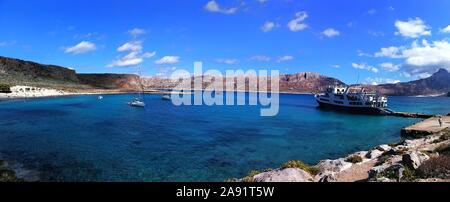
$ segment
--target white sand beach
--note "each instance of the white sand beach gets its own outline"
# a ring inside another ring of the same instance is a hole
[[[5,99],[26,98],[30,98],[45,97],[58,96],[71,95],[74,93],[65,92],[61,90],[43,88],[28,86],[15,86],[11,87],[11,93],[0,93],[0,99]]]

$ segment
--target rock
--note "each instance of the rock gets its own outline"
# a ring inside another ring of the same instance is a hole
[[[381,145],[375,148],[381,151],[389,151],[391,148],[391,146],[384,144],[386,145]]]
[[[371,150],[364,156],[369,159],[374,159],[380,157],[384,152],[377,149],[372,149],[374,150]]]
[[[333,175],[335,174],[330,174],[326,175],[322,177],[317,181],[319,182],[337,182],[337,180],[335,176]]]
[[[384,165],[376,166],[372,168],[368,171],[369,179],[376,179],[378,175],[379,174],[381,173],[389,167],[389,165],[387,164],[382,164]]]
[[[412,169],[416,169],[425,161],[429,159],[430,159],[430,157],[420,152],[414,151],[406,153],[402,157],[402,163],[406,166]]]
[[[352,166],[352,163],[346,162],[344,158],[339,158],[341,159],[331,160],[324,160],[318,163],[320,164],[316,165],[319,167],[321,174],[326,174],[340,172],[349,168]]]
[[[289,168],[285,169],[280,169],[268,172],[265,172],[254,176],[253,179],[254,182],[312,182],[313,178],[310,174],[305,171],[298,168]]]
[[[391,179],[384,177],[379,177],[381,178],[377,178],[371,182],[396,182],[396,180]]]
[[[369,179],[377,179],[374,181],[378,181],[378,179],[382,178],[386,178],[398,181],[400,181],[403,177],[404,166],[400,164],[388,165],[390,164],[383,164],[383,165],[375,167],[374,167],[370,170],[369,171]]]

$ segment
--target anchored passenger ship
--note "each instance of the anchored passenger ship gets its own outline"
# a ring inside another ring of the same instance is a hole
[[[387,98],[379,95],[378,93],[372,93],[366,92],[364,88],[360,87],[333,86],[332,86],[329,86],[324,93],[314,95],[320,107],[351,112],[353,113],[374,114],[384,114],[392,112],[387,108]]]

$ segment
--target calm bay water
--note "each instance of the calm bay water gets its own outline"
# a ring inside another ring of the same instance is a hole
[[[259,117],[259,106],[173,106],[171,102],[164,101],[157,95],[146,95],[147,108],[143,109],[130,107],[126,104],[134,95],[106,95],[103,100],[98,100],[96,96],[80,96],[30,100],[0,102],[0,159],[5,159],[15,168],[20,170],[19,174],[32,179],[37,177],[44,181],[223,181],[228,178],[245,176],[250,170],[277,167],[288,160],[297,159],[313,164],[322,159],[341,157],[351,152],[368,149],[376,145],[398,141],[400,137],[400,129],[420,120],[394,117],[355,115],[318,110],[312,95],[280,95],[280,114],[275,117]],[[450,112],[450,98],[442,97],[435,98],[389,97],[390,109],[402,111],[446,114]]]

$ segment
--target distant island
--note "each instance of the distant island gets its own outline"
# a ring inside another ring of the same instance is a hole
[[[137,75],[129,74],[86,74],[78,73],[74,70],[69,68],[52,65],[45,65],[34,62],[0,56],[0,84],[4,90],[8,86],[30,86],[49,90],[54,89],[66,93],[127,92],[134,91],[139,88],[140,79],[147,90],[158,89],[168,89],[172,88],[177,84],[166,78],[156,77],[147,77],[141,78]],[[382,95],[399,96],[425,96],[448,95],[450,91],[450,73],[445,69],[441,69],[428,78],[408,82],[392,84],[370,85],[365,85],[366,89],[379,91]],[[344,85],[346,84],[338,79],[311,72],[306,72],[302,73],[280,75],[280,92],[291,93],[312,93],[320,91],[325,87],[331,85]],[[203,86],[206,87],[208,84],[204,82]]]

